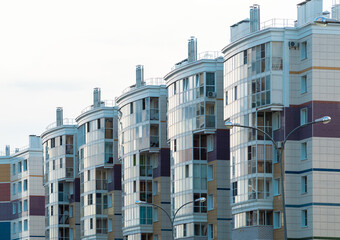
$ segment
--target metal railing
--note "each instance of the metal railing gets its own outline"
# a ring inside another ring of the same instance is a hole
[[[162,85],[166,85],[166,83],[163,78],[149,78],[145,80],[144,81],[141,86],[153,86]],[[126,88],[122,91],[122,94],[124,94],[128,92],[137,88],[135,84],[133,85],[132,85]]]
[[[211,60],[215,59],[219,57],[223,57],[222,53],[218,51],[207,51],[205,52],[199,53],[197,56],[197,61],[204,59]],[[189,63],[187,59],[184,60],[180,62],[175,64],[171,69],[171,71],[178,68],[188,64]]]
[[[74,119],[68,118],[64,118],[63,121],[63,125],[76,125],[76,121]],[[46,127],[46,131],[47,130],[57,127],[57,122],[54,122],[50,124]]]
[[[116,106],[115,101],[113,100],[104,100],[102,101],[101,102],[100,107],[112,107]],[[89,105],[91,106],[88,106],[81,111],[81,115],[82,114],[95,108],[94,105]]]

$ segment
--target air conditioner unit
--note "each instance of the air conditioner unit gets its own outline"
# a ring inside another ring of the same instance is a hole
[[[216,92],[209,91],[208,93],[208,97],[211,98],[215,98],[216,96]]]
[[[289,49],[295,48],[294,49],[300,48],[299,47],[299,43],[295,41],[289,41],[288,43]]]

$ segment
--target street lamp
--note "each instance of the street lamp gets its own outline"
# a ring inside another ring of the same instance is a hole
[[[150,203],[148,203],[144,201],[137,200],[135,203],[138,205],[150,205],[159,208],[166,214],[170,221],[172,228],[171,227],[172,233],[172,238],[173,240],[175,239],[174,234],[174,223],[176,216],[180,209],[181,209],[185,206],[192,203],[197,202],[198,202],[202,203],[206,201],[206,199],[205,197],[201,197],[201,198],[196,199],[192,201],[190,201],[184,204],[178,208],[172,217],[170,215],[164,208],[156,204]]]
[[[284,225],[284,239],[287,240],[287,222],[286,218],[285,197],[284,183],[283,174],[283,169],[282,156],[285,144],[288,139],[291,135],[293,133],[299,129],[303,127],[317,123],[320,123],[327,124],[331,121],[331,117],[327,116],[324,116],[324,117],[316,119],[317,120],[300,125],[294,129],[290,132],[288,134],[282,142],[281,146],[279,148],[278,142],[275,141],[269,134],[262,130],[256,127],[254,127],[243,125],[229,121],[225,122],[225,124],[226,128],[230,130],[234,127],[238,127],[252,129],[258,131],[262,133],[270,139],[273,144],[275,149],[277,153],[278,160],[280,163],[281,186],[282,192],[282,206]]]

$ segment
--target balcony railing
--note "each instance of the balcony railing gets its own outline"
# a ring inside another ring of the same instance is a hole
[[[143,81],[142,86],[153,86],[162,85],[166,85],[166,83],[163,78],[150,78]],[[132,85],[128,87],[123,90],[122,94],[124,94],[128,92],[137,88],[136,85]]]
[[[75,120],[73,119],[68,118],[64,118],[63,121],[63,125],[75,125],[77,124]],[[46,127],[46,131],[47,130],[57,127],[57,123],[55,122],[54,122],[50,124]]]
[[[219,57],[223,57],[222,53],[218,51],[207,51],[205,52],[199,53],[197,57],[197,61],[204,59],[211,60],[215,59]],[[178,68],[188,64],[189,63],[186,58],[185,60],[181,61],[182,62],[177,63],[172,67],[171,71]]]
[[[115,101],[113,100],[103,100],[105,101],[101,101],[100,107],[112,107],[116,106]],[[91,110],[95,108],[94,105],[89,105],[91,106],[88,106],[81,111],[81,114]]]

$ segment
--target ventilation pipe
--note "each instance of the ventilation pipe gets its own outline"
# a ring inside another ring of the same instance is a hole
[[[5,150],[5,152],[6,156],[10,156],[10,145],[6,145]]]
[[[140,87],[140,86],[144,85],[144,66],[142,65],[137,65],[136,68],[136,87]]]
[[[101,103],[101,89],[99,88],[94,88],[93,95],[93,104],[94,108],[99,107],[100,107]]]
[[[192,35],[188,41],[188,62],[193,62],[197,60],[197,39],[194,37]]]
[[[57,107],[56,112],[56,125],[58,126],[62,126],[63,124],[63,108],[61,107]]]
[[[260,30],[260,6],[256,4],[254,4],[254,5],[250,7],[250,32],[255,32]]]

